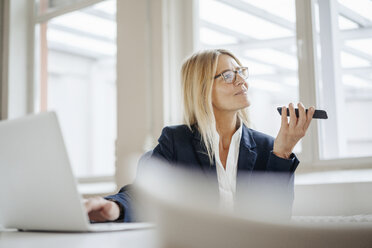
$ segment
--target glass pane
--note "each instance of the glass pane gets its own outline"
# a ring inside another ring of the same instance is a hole
[[[56,111],[59,118],[66,145],[75,175],[82,177],[92,176],[114,175],[115,165],[116,115],[116,15],[112,8],[116,8],[116,1],[110,0],[76,11],[53,18],[47,23],[40,24],[37,28],[37,49],[41,55],[37,57],[40,70],[40,82],[38,91],[39,99],[37,106],[40,111],[51,110]]]
[[[280,116],[277,111],[277,107],[287,105],[291,102],[295,103],[299,102],[298,77],[297,48],[295,44],[295,0],[273,0],[269,1],[253,0],[246,0],[242,1],[229,4],[229,1],[200,0],[200,41],[202,48],[224,48],[231,51],[246,65],[250,68],[249,89],[249,94],[251,98],[250,116],[254,129],[276,137],[281,123]],[[295,147],[295,152],[301,152],[301,142]]]
[[[295,24],[296,18],[295,6],[294,1],[282,0],[272,1],[252,0],[243,0],[254,7],[261,9],[267,12],[280,17],[289,21]]]
[[[372,156],[372,132],[370,128],[372,125],[372,117],[370,114],[372,107],[372,35],[368,31],[372,25],[372,18],[370,14],[372,10],[372,2],[367,0],[340,0],[328,11],[339,16],[336,22],[332,22],[330,13],[321,17],[320,13],[327,13],[318,9],[325,8],[320,1],[316,6],[316,20],[318,23],[317,33],[321,35],[318,44],[319,50],[326,54],[322,56],[318,56],[320,76],[321,81],[319,85],[320,104],[326,109],[328,109],[329,121],[320,122],[321,137],[321,144],[320,149],[321,159],[329,159],[349,157],[353,157]],[[322,39],[322,36],[329,35],[330,32],[341,38],[341,43],[337,38],[337,44],[332,43],[332,38]],[[324,47],[331,47],[335,55],[332,57]],[[327,29],[322,31],[322,27],[330,27]],[[330,64],[334,65],[331,68],[326,66]],[[328,82],[326,78],[334,78]]]
[[[266,39],[282,37],[292,35],[293,31],[282,27],[274,22],[271,21],[264,18],[260,18],[251,13],[248,13],[242,10],[214,0],[200,0],[200,18],[206,21],[220,26],[235,32],[245,35],[261,39]]]
[[[339,4],[353,12],[359,16],[359,18],[364,18],[372,22],[372,14],[371,16],[372,10],[372,4],[370,0],[339,0],[338,2]]]

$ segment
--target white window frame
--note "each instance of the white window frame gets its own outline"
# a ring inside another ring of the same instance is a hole
[[[322,71],[327,71],[321,76],[317,70],[316,51],[317,47],[315,42],[316,38],[314,17],[315,0],[296,0],[296,27],[291,23],[284,19],[266,12],[241,0],[216,0],[238,9],[243,10],[252,15],[270,20],[281,26],[292,30],[296,29],[297,54],[298,58],[299,97],[301,102],[306,106],[316,106],[320,109],[319,102],[319,91],[318,87],[319,77],[322,77],[324,81],[333,83],[327,85],[327,92],[331,91],[335,100],[327,102],[327,108],[329,112],[336,113],[337,117],[324,121],[326,125],[332,127],[332,132],[325,133],[320,136],[320,131],[319,122],[324,120],[314,120],[302,142],[302,151],[297,154],[301,161],[301,166],[298,170],[319,170],[352,169],[372,168],[372,157],[343,158],[327,160],[320,159],[323,150],[321,146],[332,147],[331,145],[323,144],[321,140],[331,141],[332,143],[336,140],[336,144],[345,144],[346,140],[342,132],[342,109],[343,96],[340,84],[340,77],[337,73],[340,69],[340,59],[338,37],[342,38],[349,36],[354,35],[354,31],[338,31],[337,21],[338,15],[337,8],[333,7],[337,4],[337,0],[320,0],[322,9],[321,18],[322,33],[321,42],[322,54],[328,53],[330,61],[326,63],[322,63]],[[242,41],[249,40],[244,46],[249,47],[257,47],[266,46],[267,42],[278,44],[291,44],[291,37],[255,42],[250,40],[251,38],[228,29],[214,24],[201,21],[201,25],[208,28],[237,37]],[[332,151],[327,151],[327,154],[331,153],[336,156],[345,150],[345,145],[339,145]],[[238,44],[223,46],[236,52]],[[347,13],[346,9],[341,10],[343,15],[350,15],[353,13]],[[360,22],[366,21],[357,19]],[[239,47],[243,46],[239,43]]]
[[[323,64],[322,70],[324,75],[320,75],[316,68],[316,48],[316,44],[315,25],[314,16],[315,0],[296,0],[296,14],[297,38],[299,65],[299,81],[300,99],[307,106],[313,105],[316,106],[318,94],[317,89],[319,77],[323,76],[323,79],[333,83],[326,89],[332,91],[335,96],[333,101],[327,103],[337,115],[341,115],[342,106],[339,105],[340,99],[340,80],[336,73],[339,67],[339,53],[337,41],[338,31],[337,23],[335,20],[338,16],[337,8],[334,7],[336,0],[323,0],[319,1],[324,12],[320,13],[320,24],[323,29],[322,35],[328,36],[321,38],[322,53],[327,53],[332,58],[330,62]],[[298,170],[303,171],[330,170],[345,169],[359,169],[372,168],[372,157],[365,157],[345,158],[325,160],[320,160],[320,139],[319,126],[317,121],[313,121],[306,136],[303,139],[303,146],[302,153],[298,155],[302,160],[302,165]],[[325,139],[328,140],[343,138],[340,134],[340,131],[333,133],[327,133]],[[341,118],[336,117],[333,123],[329,122],[328,124],[338,128],[333,130],[340,130]],[[334,153],[338,154],[344,150],[341,145]]]
[[[33,1],[21,0],[17,1],[5,0],[2,3],[2,22],[2,45],[1,90],[1,119],[12,119],[32,112],[30,106],[30,96],[29,92],[31,89],[32,80],[33,71],[32,67],[33,63],[31,60],[32,54],[32,44],[33,32],[31,31],[32,19]]]
[[[35,30],[36,25],[47,22],[56,17],[70,13],[97,4],[106,0],[85,0],[78,2],[69,4],[69,5],[59,7],[55,10],[48,11],[45,13],[35,16],[33,11],[33,19],[32,26],[33,26],[32,30]],[[110,176],[99,176],[81,177],[77,177],[78,184],[86,184],[107,183],[111,183],[115,184],[115,175]],[[30,93],[30,99],[32,99],[32,104],[30,101],[30,108],[34,111],[36,110],[36,106],[38,105],[37,101],[39,101],[38,97],[38,93],[35,91],[40,88],[37,84],[39,83],[39,80],[35,80],[39,75],[35,75],[32,79],[32,83],[34,91]],[[34,63],[35,54],[33,54],[32,59],[32,63]],[[31,50],[36,46],[33,41]],[[106,192],[111,193],[117,189],[112,189],[112,192]],[[34,65],[34,68],[38,67],[38,65]],[[35,33],[32,40],[34,41]]]
[[[115,177],[107,177],[77,178],[80,183],[107,182],[117,181],[118,187],[132,182],[135,175],[132,168],[137,164],[138,158],[145,151],[155,145],[163,126],[179,122],[181,117],[179,105],[173,103],[180,100],[174,96],[174,91],[177,91],[180,80],[178,72],[183,59],[194,51],[198,40],[195,32],[198,14],[196,0],[184,0],[180,1],[164,0],[139,0],[137,1],[117,1],[117,46],[118,52],[117,69],[118,109],[118,129],[116,145],[116,172]],[[27,48],[18,61],[22,67],[23,71],[18,68],[9,68],[20,75],[28,75],[20,81],[22,90],[28,94],[13,100],[7,90],[1,99],[7,104],[1,104],[7,108],[1,114],[8,113],[8,105],[16,105],[21,107],[16,113],[12,110],[12,117],[18,117],[35,111],[38,99],[35,85],[37,81],[38,74],[34,75],[37,66],[34,61],[35,55],[35,28],[36,24],[47,21],[58,16],[98,3],[104,0],[88,0],[67,6],[63,6],[39,16],[34,16],[34,1],[25,0],[19,1],[4,0],[10,6],[10,2],[25,11],[25,15],[15,15],[14,11],[9,13],[10,18],[18,18],[22,23],[22,29],[27,38],[21,40],[16,44],[11,44],[10,54],[6,58],[11,57],[21,46]],[[139,75],[137,84],[125,84],[127,73]],[[136,123],[127,122],[128,116],[133,116],[133,106],[136,106],[136,112],[141,113],[136,118]],[[136,92],[136,90],[146,95],[145,103],[139,97],[135,97],[129,92]],[[126,60],[135,61],[134,68],[127,67]],[[7,87],[9,82],[8,78],[2,86]],[[133,18],[138,20],[135,26],[132,22]],[[188,32],[178,32],[185,28]],[[7,119],[9,115],[3,115],[2,118]],[[129,31],[132,36],[127,36]],[[9,64],[7,59],[5,66]],[[20,105],[18,101],[23,101]],[[12,89],[15,94],[18,93]]]
[[[4,21],[2,24],[2,33],[1,76],[1,114],[0,119],[5,120],[20,117],[28,114],[35,113],[38,99],[36,83],[38,83],[36,70],[38,66],[35,62],[35,26],[40,23],[49,21],[51,19],[67,13],[91,6],[105,0],[86,0],[50,11],[37,17],[34,12],[34,1],[24,0],[11,1],[11,0],[2,1],[3,12],[1,17]],[[115,183],[115,176],[97,176],[95,177],[77,177],[78,182],[83,184],[94,183]]]
[[[117,0],[118,50],[118,73],[117,77],[118,89],[118,134],[116,147],[116,172],[115,179],[119,186],[129,183],[133,180],[134,176],[125,176],[136,160],[145,150],[154,146],[163,126],[181,122],[180,98],[173,97],[179,92],[179,72],[183,59],[198,48],[199,17],[197,0],[182,0],[178,1],[166,0],[149,0],[125,1]],[[33,112],[35,100],[35,93],[29,89],[34,87],[34,71],[35,66],[34,57],[34,28],[37,23],[43,22],[60,15],[99,3],[104,0],[88,0],[44,14],[36,18],[33,14],[33,1],[23,0],[21,1],[10,1],[28,13],[24,16],[16,16],[23,21],[22,27],[27,35],[27,39],[20,41],[16,44],[9,44],[11,32],[4,39],[3,47],[10,46],[8,55],[4,56],[5,60],[12,56],[17,46],[27,47],[27,51],[18,61],[22,67],[17,67],[17,74],[28,75],[20,85],[27,94],[22,100],[13,98],[8,92],[16,88],[8,89],[9,76],[16,70],[9,66],[9,61],[3,61],[2,70],[2,104],[1,118],[5,119]],[[316,104],[316,84],[318,76],[315,65],[315,56],[313,14],[314,0],[296,0],[297,30],[297,40],[299,63],[299,81],[300,99],[307,106]],[[303,140],[303,152],[299,155],[302,165],[299,169],[304,171],[317,170],[352,169],[372,168],[372,157],[325,160],[319,160],[319,145],[318,126],[315,120],[311,126],[308,134]],[[141,75],[137,84],[125,84],[126,59],[135,59],[136,74]],[[124,88],[130,91],[142,90],[146,96],[146,102],[142,102],[138,99],[125,98]],[[114,181],[114,177],[77,179],[82,182],[103,182]],[[137,106],[139,114],[135,113],[138,119],[134,125],[127,122],[127,117],[133,114],[133,106]],[[134,12],[141,22],[136,24],[139,30],[135,30],[132,23],[126,22]],[[9,106],[18,101],[21,108],[14,114],[8,117]],[[127,31],[132,31],[132,36],[128,41]],[[10,0],[5,0],[4,4],[9,6]],[[10,11],[8,19],[12,18],[12,11]],[[143,38],[143,43],[135,43]],[[181,28],[187,32],[178,32]]]

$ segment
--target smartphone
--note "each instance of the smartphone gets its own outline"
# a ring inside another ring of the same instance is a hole
[[[324,110],[315,110],[313,117],[313,119],[328,119],[327,112]],[[299,113],[298,108],[295,108],[295,111],[296,117],[299,117]],[[282,114],[282,107],[278,107],[277,109],[280,115]],[[287,108],[286,107],[287,111],[287,116],[290,116],[289,109]],[[306,109],[306,114],[308,110],[309,109]]]

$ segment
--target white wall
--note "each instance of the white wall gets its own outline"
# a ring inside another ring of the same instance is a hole
[[[25,115],[25,114],[30,112],[30,104],[29,91],[33,89],[29,79],[32,78],[32,68],[30,68],[30,59],[32,48],[32,41],[33,37],[31,34],[30,24],[32,23],[29,8],[33,8],[33,2],[26,0],[19,0],[17,1],[8,1],[9,7],[9,23],[7,28],[9,28],[9,36],[7,41],[9,45],[8,50],[8,79],[7,83],[8,105],[6,108],[6,118],[14,118]],[[26,18],[18,18],[21,16]]]
[[[136,167],[136,161],[141,154],[155,145],[164,125],[177,119],[170,115],[175,113],[174,108],[179,100],[170,89],[176,89],[179,82],[179,76],[178,72],[182,59],[193,51],[194,38],[190,28],[193,11],[194,1],[184,0],[177,1],[165,0],[141,0],[135,1],[123,0],[117,2],[117,24],[118,32],[117,36],[118,48],[117,73],[118,107],[118,128],[116,172],[118,185],[124,185],[133,181]],[[180,27],[186,32],[179,32]]]

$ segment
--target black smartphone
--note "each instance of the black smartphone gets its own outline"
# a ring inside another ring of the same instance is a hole
[[[313,117],[313,119],[328,119],[327,112],[324,110],[315,110]],[[299,117],[299,113],[298,108],[295,108],[295,111],[296,117]],[[278,107],[277,109],[280,115],[282,114],[282,107]],[[287,116],[290,116],[289,109],[287,108],[286,107],[287,111]],[[306,114],[308,110],[309,109],[306,109]]]

